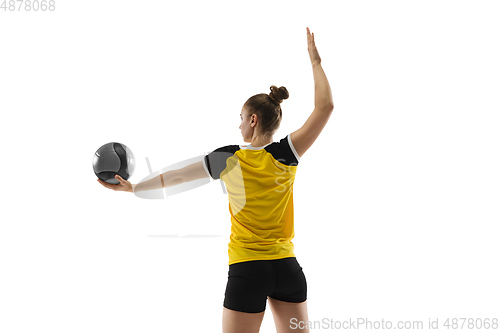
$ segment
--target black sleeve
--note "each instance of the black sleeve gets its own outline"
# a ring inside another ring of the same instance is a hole
[[[228,146],[221,147],[213,151],[204,157],[204,163],[210,175],[214,179],[220,179],[220,175],[222,171],[227,167],[226,162],[228,158],[234,155],[235,151],[239,149],[239,145],[230,145]]]
[[[300,159],[300,158],[296,152],[295,149],[291,143],[290,135],[287,135],[287,136],[279,141],[279,144],[277,150],[277,154],[278,160],[284,164],[297,166]]]

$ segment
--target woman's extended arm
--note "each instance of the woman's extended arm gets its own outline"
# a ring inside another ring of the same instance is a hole
[[[132,184],[132,192],[136,192],[150,190],[159,189],[163,188],[177,185],[183,183],[183,179],[179,175],[179,170],[170,170],[155,177],[147,181],[137,184]]]
[[[191,182],[191,181],[203,178],[208,178],[209,176],[205,170],[201,161],[188,165],[181,169],[171,170],[161,174],[147,181],[137,184],[136,185],[132,184],[134,194],[136,192],[164,188],[172,186],[178,185],[185,182]]]
[[[133,184],[117,175],[115,177],[119,182],[119,184],[110,184],[98,179],[98,181],[105,187],[117,191],[122,191],[134,193],[165,188],[170,187],[184,183],[190,183],[182,188],[177,188],[174,192],[179,193],[199,186],[209,182],[208,179],[206,182],[194,184],[192,181],[210,177],[205,169],[201,160],[205,156],[203,155],[191,159],[183,161],[169,167],[174,169],[160,173],[158,176],[148,180],[144,180],[137,184]],[[150,198],[158,198],[158,196],[151,194]],[[146,179],[152,176],[151,175],[145,178]]]
[[[141,191],[160,189],[164,187],[172,186],[177,185],[183,182],[175,173],[179,170],[171,170],[157,176],[147,181],[137,184],[133,184],[119,176],[120,175],[115,175],[115,179],[119,180],[119,184],[110,184],[99,179],[98,178],[98,182],[106,188],[111,189],[115,191],[119,191],[135,193]]]

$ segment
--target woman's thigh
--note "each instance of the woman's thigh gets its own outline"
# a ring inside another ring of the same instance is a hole
[[[295,257],[275,261],[275,271],[276,275],[275,288],[272,294],[268,297],[270,307],[272,311],[275,324],[278,333],[291,332],[308,332],[308,329],[305,329],[305,324],[308,320],[307,307],[307,283],[302,268]]]
[[[277,300],[270,297],[268,298],[271,311],[272,311],[277,333],[298,332],[309,332],[309,330],[305,328],[308,320],[307,305],[307,301],[299,303],[286,302]]]
[[[223,333],[255,333],[259,332],[260,328],[264,315],[264,311],[259,313],[247,313],[228,309],[223,306]]]

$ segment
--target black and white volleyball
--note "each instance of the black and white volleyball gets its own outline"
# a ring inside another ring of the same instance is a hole
[[[119,181],[115,177],[116,174],[120,175],[123,179],[127,180],[133,173],[135,165],[135,161],[133,153],[126,145],[115,142],[110,142],[100,147],[95,153],[93,160],[93,168],[96,175],[101,180],[110,184],[119,184]]]

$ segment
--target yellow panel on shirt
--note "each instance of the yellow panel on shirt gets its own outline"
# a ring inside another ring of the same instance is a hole
[[[274,142],[261,147],[257,147],[234,145],[224,146],[213,151],[203,159],[203,164],[208,174],[214,179],[222,179],[226,185],[229,202],[229,210],[231,217],[231,232],[228,251],[230,264],[254,260],[270,260],[291,257],[295,257],[292,240],[294,235],[293,184],[299,159],[289,135],[278,142]]]

